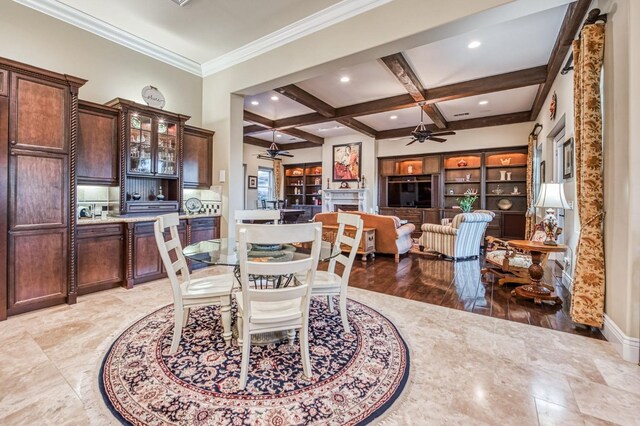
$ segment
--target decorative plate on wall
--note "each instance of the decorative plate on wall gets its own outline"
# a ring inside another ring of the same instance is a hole
[[[165,105],[165,96],[155,87],[150,85],[144,87],[141,92],[142,97],[145,102],[150,106],[156,108],[162,109]]]

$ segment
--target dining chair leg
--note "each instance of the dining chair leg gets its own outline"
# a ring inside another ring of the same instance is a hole
[[[175,321],[172,342],[170,350],[170,354],[175,354],[181,339],[183,319],[184,312],[183,309],[175,309],[174,312]]]
[[[243,333],[247,333],[245,337],[242,344],[242,352],[241,371],[239,385],[239,389],[244,390],[246,386],[249,365],[250,353],[250,346],[251,337],[247,329],[243,329]]]
[[[296,332],[295,329],[289,329],[291,330],[287,330],[287,336],[288,342],[291,346],[294,343],[295,337]]]
[[[184,312],[183,315],[182,328],[185,328],[188,323],[188,321],[190,313],[190,308],[184,308],[183,311]]]
[[[346,292],[340,294],[339,299],[339,306],[340,314],[343,326],[345,333],[350,333],[350,329],[347,316],[347,301]]]
[[[238,346],[242,347],[243,345],[243,322],[242,313],[238,311],[237,318],[237,322],[238,336],[237,340]]]
[[[223,339],[224,337],[226,348],[231,346],[232,331],[231,330],[231,299],[230,294],[226,296],[220,296],[220,303],[221,319],[223,330]]]
[[[299,336],[302,363],[303,365],[303,373],[309,380],[312,376],[312,369],[309,355],[308,334],[308,326],[303,325],[300,329]]]
[[[327,296],[326,295],[327,301],[329,312],[333,313],[334,309],[333,304],[333,299],[331,295]]]

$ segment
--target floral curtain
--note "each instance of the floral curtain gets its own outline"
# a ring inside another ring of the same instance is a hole
[[[281,200],[280,194],[280,190],[282,182],[282,168],[280,159],[273,159],[273,169],[274,179],[273,181],[274,185],[273,192],[275,200]]]
[[[603,233],[603,157],[600,79],[603,56],[605,28],[603,24],[593,24],[584,26],[579,40],[573,42],[574,60],[575,157],[576,171],[577,206],[581,229],[577,249],[571,309],[571,318],[575,322],[598,327],[603,326],[605,282],[605,267]]]
[[[528,207],[526,215],[526,228],[525,235],[527,239],[532,235],[535,226],[536,214],[535,216],[536,211],[534,205],[535,202],[534,197],[534,183],[533,166],[536,138],[533,133],[529,135],[528,146],[527,168],[526,173],[526,187],[527,203]]]

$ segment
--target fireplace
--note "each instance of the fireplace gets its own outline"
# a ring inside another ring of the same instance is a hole
[[[333,205],[334,209],[334,212],[343,211],[347,212],[350,211],[357,211],[359,210],[358,205],[354,204],[335,204]]]
[[[336,212],[338,208],[347,211],[359,211],[366,212],[368,208],[367,195],[368,189],[349,189],[329,189],[323,190],[324,211],[332,212]]]

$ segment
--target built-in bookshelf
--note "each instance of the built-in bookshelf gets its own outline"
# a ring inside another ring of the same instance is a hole
[[[285,178],[284,187],[284,195],[288,206],[293,208],[296,206],[322,206],[322,164],[318,162],[316,163],[310,163],[287,165],[283,165]]]

